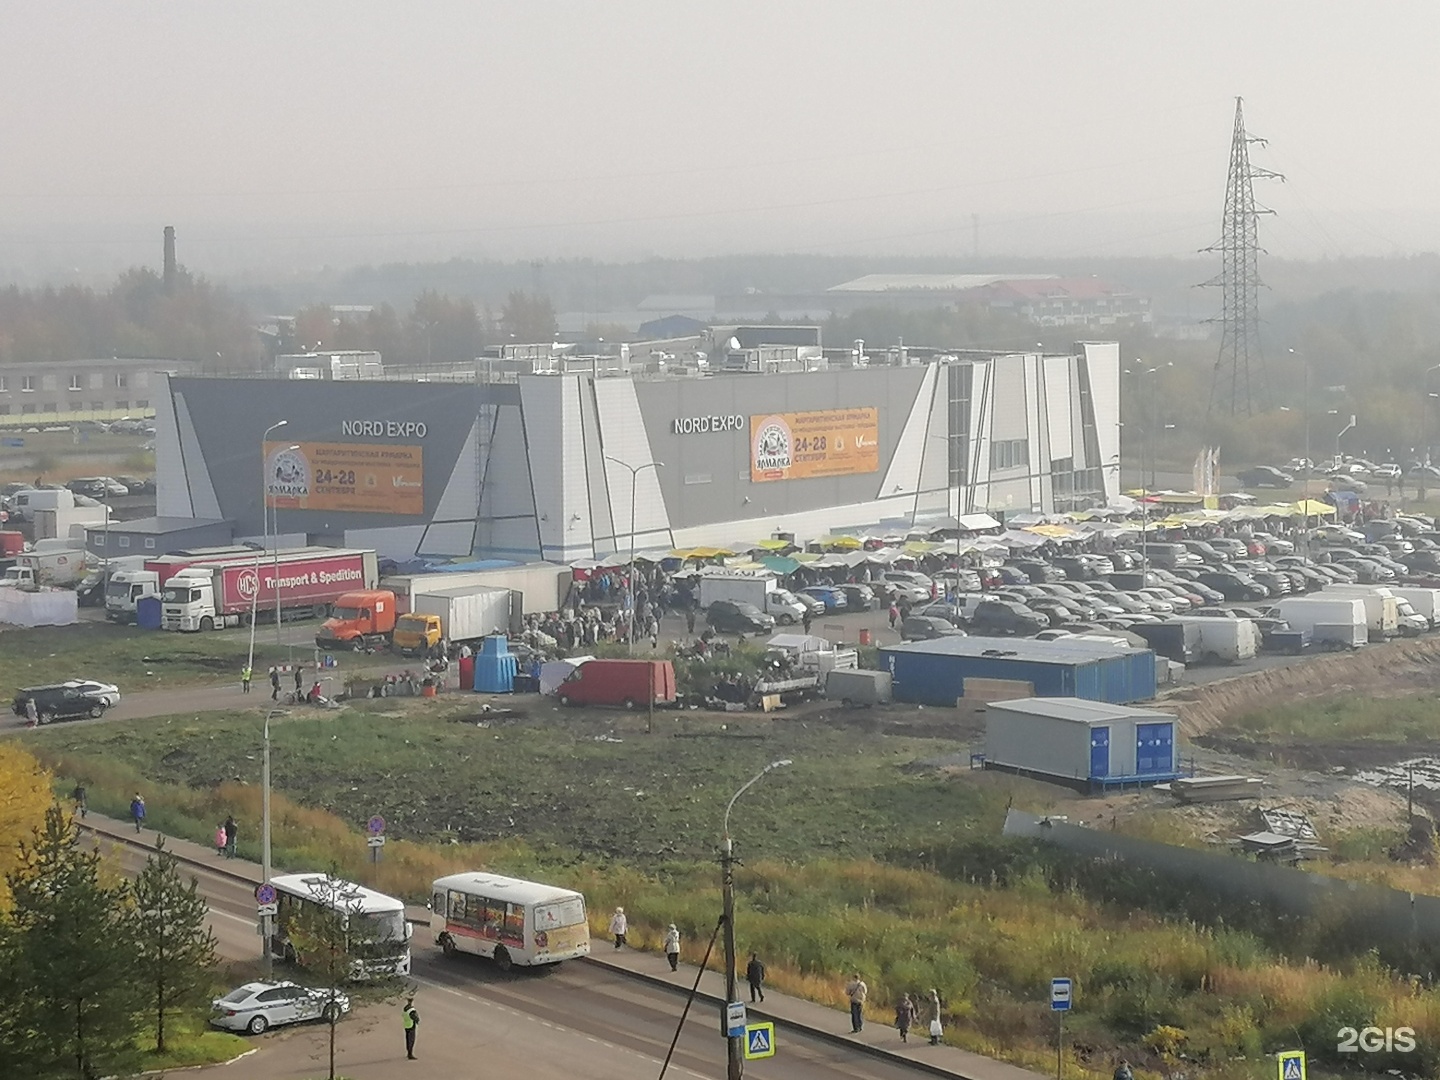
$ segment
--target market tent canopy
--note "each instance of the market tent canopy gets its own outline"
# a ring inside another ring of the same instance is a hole
[[[770,551],[780,551],[795,546],[792,542],[782,539],[772,538],[759,541],[754,544],[754,548]]]
[[[855,537],[851,536],[833,536],[823,538],[817,542],[821,546],[852,550],[857,549],[863,546],[863,542]]]
[[[802,565],[796,559],[784,556],[772,555],[766,555],[759,558],[758,563],[782,576],[788,575],[795,572]]]
[[[671,551],[668,557],[685,560],[694,559],[710,559],[734,556],[736,552],[725,548],[705,547],[697,547],[692,549],[676,549]]]
[[[1334,514],[1337,509],[1334,505],[1316,500],[1306,499],[1294,504],[1292,511],[1294,515],[1323,515]]]

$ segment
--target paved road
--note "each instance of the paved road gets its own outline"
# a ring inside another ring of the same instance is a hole
[[[695,968],[685,965],[673,976],[660,958],[626,951],[617,962],[602,948],[599,961],[575,962],[539,971],[502,974],[487,962],[473,958],[443,959],[422,921],[413,940],[412,982],[423,1017],[420,1050],[428,1074],[474,1075],[477,1061],[496,1074],[571,1080],[576,1076],[607,1078],[655,1077],[681,1016],[684,989],[694,982]],[[912,1080],[918,1074],[903,1052],[928,1071],[978,1080],[1038,1080],[1037,1075],[949,1047],[930,1048],[921,1039],[902,1049],[894,1032],[872,1021],[858,1041],[848,1035],[848,1015],[771,991],[766,1004],[777,1019],[792,1017],[823,1035],[781,1026],[777,1058],[747,1063],[746,1074],[757,1078]],[[258,954],[252,886],[232,874],[258,879],[258,867],[243,860],[223,861],[208,848],[175,839],[166,846],[201,865],[189,867],[211,904],[211,925],[227,958],[246,960]],[[394,1077],[404,1066],[398,1007],[376,1007],[341,1022],[338,1068],[358,1080]],[[245,1075],[293,1080],[314,1075],[327,1041],[324,1027],[272,1033],[254,1040],[260,1052],[246,1061]],[[724,1043],[718,1035],[716,1006],[698,1000],[687,1019],[670,1068],[672,1074],[718,1080],[724,1076]],[[141,851],[121,845],[116,849],[125,868],[133,873],[144,859]],[[88,824],[131,838],[129,826],[91,814]]]

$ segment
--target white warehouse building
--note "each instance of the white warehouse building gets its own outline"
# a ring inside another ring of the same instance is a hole
[[[806,537],[886,522],[924,523],[971,512],[1058,511],[1105,504],[1118,483],[1120,366],[1118,344],[1083,342],[1067,354],[966,352],[910,364],[767,373],[717,373],[696,377],[640,376],[621,371],[522,375],[489,382],[481,365],[473,382],[433,382],[392,374],[336,381],[230,377],[170,377],[157,402],[157,512],[163,516],[235,521],[237,538],[262,536],[261,481],[283,542],[373,548],[394,559],[431,555],[567,562],[622,551],[760,540],[779,530]]]

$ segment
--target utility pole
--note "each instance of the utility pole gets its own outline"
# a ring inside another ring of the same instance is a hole
[[[1258,291],[1262,283],[1258,269],[1258,216],[1275,212],[1254,202],[1253,179],[1285,179],[1281,174],[1252,165],[1249,158],[1250,144],[1266,145],[1265,140],[1246,133],[1242,99],[1237,96],[1220,241],[1200,251],[1222,255],[1221,274],[1201,284],[1222,289],[1222,313],[1209,321],[1222,324],[1222,339],[1214,370],[1208,414],[1251,416],[1262,410],[1267,396],[1259,331]]]
[[[631,478],[630,499],[630,544],[628,573],[629,579],[629,607],[627,633],[627,655],[633,655],[634,647],[635,612],[635,524],[637,479],[639,472],[647,468],[663,468],[664,462],[654,461],[635,466],[610,455],[604,455],[605,460],[613,462],[628,470]]]
[[[722,878],[722,915],[724,934],[726,997],[722,1007],[722,1023],[730,1005],[737,1000],[736,951],[734,924],[734,869],[733,847],[728,825],[731,812],[736,802],[744,792],[773,770],[791,765],[791,759],[780,759],[769,764],[737,790],[728,801],[723,818],[721,858]],[[727,1080],[741,1080],[743,1069],[743,1036],[730,1036],[727,1031]]]

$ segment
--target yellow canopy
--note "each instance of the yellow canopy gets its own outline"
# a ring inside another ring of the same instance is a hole
[[[821,547],[855,550],[863,547],[863,541],[851,536],[825,537],[819,541]]]
[[[793,546],[790,541],[772,538],[759,541],[754,545],[755,548],[773,551],[780,550]]]
[[[736,553],[728,549],[707,547],[697,547],[692,549],[675,549],[670,553],[671,557],[684,560],[697,559],[719,558],[732,556]]]
[[[1300,500],[1292,506],[1295,515],[1327,515],[1336,513],[1336,506],[1315,500]]]

